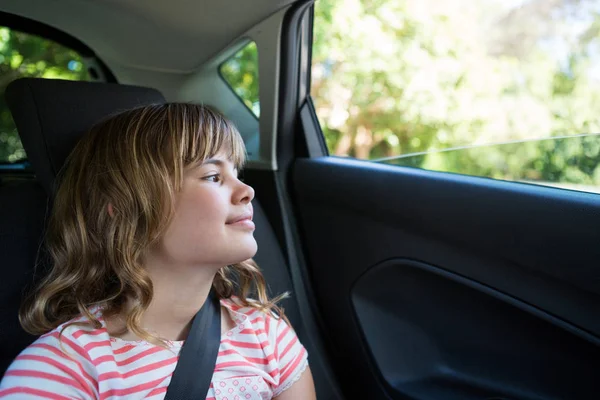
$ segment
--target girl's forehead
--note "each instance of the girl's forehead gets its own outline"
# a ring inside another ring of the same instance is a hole
[[[232,164],[234,168],[241,169],[245,163],[246,156],[244,146],[241,137],[239,142],[235,140],[231,142],[227,141],[227,140],[222,143],[209,143],[207,148],[199,149],[196,151],[190,151],[186,157],[189,160],[185,164],[187,168],[195,168],[205,164],[212,160],[219,160],[226,164]]]
[[[238,169],[238,167],[230,155],[223,152],[218,152],[218,153],[206,159],[196,162],[189,166],[193,169],[198,168],[207,165],[215,165],[221,167],[227,167],[231,166],[234,169]]]

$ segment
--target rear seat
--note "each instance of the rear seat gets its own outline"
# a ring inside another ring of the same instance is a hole
[[[95,122],[120,110],[144,104],[165,102],[162,94],[152,89],[121,85],[25,78],[11,83],[7,89],[6,97],[30,161],[44,190],[35,181],[0,188],[0,247],[2,251],[3,278],[0,282],[0,367],[0,377],[10,362],[33,338],[21,330],[17,323],[17,315],[23,286],[32,280],[32,273],[46,210],[46,194],[53,195],[56,175],[62,166],[66,157],[80,136]],[[256,229],[255,236],[259,245],[259,252],[255,258],[262,269],[272,294],[293,290],[291,281],[282,252],[274,233],[259,203],[254,201]],[[334,398],[328,383],[319,384],[324,375],[321,371],[320,355],[313,350],[301,323],[298,305],[293,297],[282,302],[287,315],[308,351],[319,398]]]
[[[43,229],[47,202],[47,197],[42,187],[36,181],[20,181],[12,182],[0,181],[0,271],[1,275],[0,284],[0,377],[10,363],[22,349],[32,342],[36,338],[23,331],[20,327],[17,313],[24,289],[30,285],[34,275],[34,267]]]

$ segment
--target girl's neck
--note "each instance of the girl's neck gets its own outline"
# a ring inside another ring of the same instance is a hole
[[[188,334],[192,319],[207,300],[216,273],[214,270],[201,268],[188,270],[193,273],[182,273],[182,270],[176,271],[166,269],[147,268],[153,284],[153,298],[148,308],[142,316],[141,327],[150,333],[166,340],[174,341],[185,340]],[[125,325],[125,316],[118,316],[106,322],[109,333],[119,332]],[[140,340],[133,332],[128,331],[124,334],[116,336],[122,339],[127,340]],[[229,322],[225,321],[228,327]]]

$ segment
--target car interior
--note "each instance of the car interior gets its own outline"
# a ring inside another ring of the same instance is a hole
[[[130,1],[6,0],[0,3],[0,25],[52,40],[81,54],[90,79],[86,82],[41,78],[10,79],[4,94],[27,156],[26,161],[2,166],[0,176],[0,377],[14,358],[35,339],[20,328],[17,313],[24,294],[48,267],[43,248],[44,227],[51,208],[56,177],[74,144],[91,125],[113,113],[140,105],[173,101],[201,103],[215,107],[236,123],[248,147],[248,160],[243,179],[257,191],[254,203],[258,253],[255,259],[263,271],[272,296],[287,291],[293,295],[281,303],[307,351],[318,399],[589,399],[600,391],[600,199],[597,194],[330,156],[310,93],[310,72],[314,3],[309,0]],[[243,102],[223,77],[221,66],[251,42],[257,46],[260,112]]]

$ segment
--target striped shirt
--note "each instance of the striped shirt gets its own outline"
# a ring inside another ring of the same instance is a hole
[[[59,335],[62,325],[39,338],[19,355],[10,366],[0,383],[0,399],[50,399],[54,400],[81,399],[163,399],[178,359],[178,355],[183,342],[169,342],[168,349],[143,341],[127,341],[109,336],[100,309],[95,309],[94,313],[102,324],[100,329],[71,325],[64,330],[59,343]],[[308,365],[307,353],[293,330],[282,320],[255,309],[238,305],[234,299],[223,299],[220,303],[229,313],[236,326],[222,335],[218,356],[207,399],[214,400],[239,400],[270,399],[277,396],[292,385],[301,375]],[[76,321],[85,321],[83,316]]]

